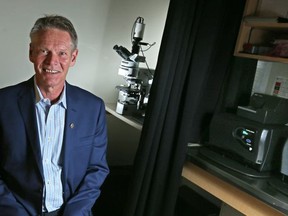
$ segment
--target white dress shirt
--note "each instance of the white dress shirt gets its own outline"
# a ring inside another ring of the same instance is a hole
[[[58,209],[62,206],[63,202],[63,188],[61,179],[62,167],[62,161],[61,154],[63,139],[65,120],[65,114],[67,106],[66,103],[66,98],[65,87],[58,102],[52,105],[50,99],[44,98],[36,84],[35,83],[36,101],[36,111],[38,131],[41,151],[42,161],[45,183],[43,190],[43,211],[47,211],[50,212]]]

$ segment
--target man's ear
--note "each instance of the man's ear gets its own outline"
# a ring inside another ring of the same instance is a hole
[[[72,52],[72,56],[70,66],[71,67],[75,65],[78,54],[78,49],[76,49]]]
[[[33,61],[32,54],[33,56],[32,51],[32,46],[30,42],[29,47],[29,59],[32,63]]]

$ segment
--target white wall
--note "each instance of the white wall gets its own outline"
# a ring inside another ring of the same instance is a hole
[[[270,95],[280,96],[281,97],[288,98],[288,64],[273,62],[262,61],[258,61],[255,77],[253,87],[253,92],[262,93]],[[280,91],[276,94],[275,95],[274,89],[276,80],[278,81],[276,82],[281,82],[281,86]]]
[[[73,22],[79,37],[79,55],[76,65],[70,71],[68,78],[69,82],[80,86],[100,96],[108,103],[116,102],[118,92],[115,88],[115,86],[122,83],[123,79],[117,73],[121,58],[113,49],[114,44],[122,45],[131,50],[130,38],[130,34],[133,23],[138,16],[142,16],[145,20],[146,26],[143,42],[156,42],[155,46],[145,53],[148,63],[151,68],[155,68],[168,7],[169,0],[149,0],[145,1],[135,0],[51,0],[47,1],[41,0],[10,0],[1,2],[0,12],[1,16],[0,23],[0,63],[1,67],[0,74],[0,87],[2,87],[22,81],[31,77],[34,73],[32,65],[28,60],[29,32],[36,19],[45,14],[58,14],[66,16]]]

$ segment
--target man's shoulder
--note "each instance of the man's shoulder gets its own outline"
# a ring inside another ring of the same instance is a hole
[[[10,85],[0,88],[0,95],[2,96],[7,95],[11,95],[15,94],[24,93],[22,92],[26,89],[30,89],[33,88],[33,83],[30,78],[29,80],[23,81],[19,83],[12,85]]]
[[[72,85],[68,83],[67,84],[66,89],[68,98],[69,97],[71,97],[77,100],[84,100],[86,102],[90,102],[103,103],[103,99],[89,91],[82,88],[78,86]]]

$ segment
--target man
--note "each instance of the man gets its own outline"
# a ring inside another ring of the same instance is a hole
[[[77,34],[71,22],[63,16],[46,16],[37,20],[30,33],[31,40],[29,54],[30,61],[34,64],[35,75],[29,80],[16,85],[0,89],[0,216],[34,216],[38,215],[49,216],[85,216],[92,215],[91,209],[100,193],[100,188],[109,171],[106,160],[106,148],[107,142],[105,112],[104,104],[101,99],[82,89],[71,85],[65,81],[69,68],[74,66],[78,54],[77,45]]]

